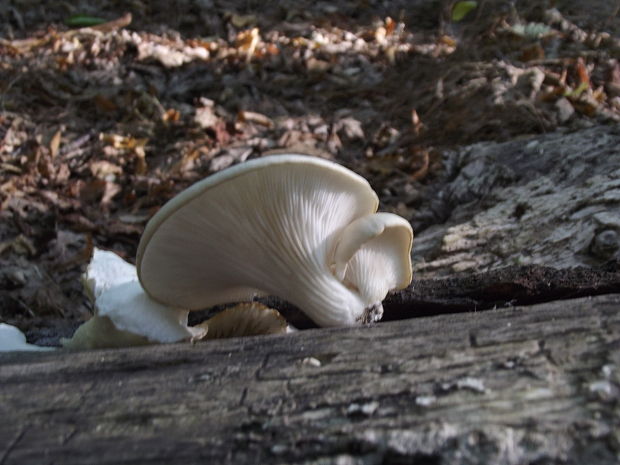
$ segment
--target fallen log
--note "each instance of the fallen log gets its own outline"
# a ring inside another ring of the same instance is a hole
[[[368,327],[307,330],[292,334],[107,351],[4,354],[0,356],[0,464],[167,463],[450,463],[473,464],[618,463],[620,452],[620,293],[536,305],[387,322]]]

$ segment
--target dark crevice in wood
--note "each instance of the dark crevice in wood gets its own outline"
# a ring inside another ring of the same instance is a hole
[[[620,292],[620,269],[617,263],[599,269],[580,267],[560,269],[535,265],[523,266],[513,266],[466,276],[461,276],[416,280],[406,289],[389,294],[383,303],[384,311],[383,321],[390,321],[444,314],[481,311],[512,306],[532,305],[552,301]],[[292,325],[300,329],[315,328],[315,324],[294,306],[276,297],[265,297],[257,300],[279,310]],[[196,323],[205,317],[201,312],[195,312],[189,316]]]

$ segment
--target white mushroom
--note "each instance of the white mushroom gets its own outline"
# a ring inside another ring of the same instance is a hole
[[[71,339],[61,341],[65,347],[83,349],[140,345],[151,343],[167,343],[203,337],[206,332],[204,328],[187,327],[188,311],[163,305],[151,299],[143,290],[138,280],[135,267],[112,252],[95,249],[83,280],[86,290],[94,300],[95,314],[91,319],[79,327]]]
[[[300,155],[281,155],[261,158],[232,167],[195,184],[167,203],[148,223],[138,248],[137,269],[141,285],[153,299],[165,305],[196,310],[219,304],[247,299],[258,293],[277,295],[294,304],[321,326],[349,325],[380,319],[382,312],[381,302],[390,289],[406,287],[411,279],[410,253],[413,234],[409,223],[393,214],[375,213],[378,203],[377,196],[365,179],[341,166],[322,159]]]
[[[93,302],[106,290],[124,283],[138,280],[135,266],[129,263],[124,260],[114,252],[94,248],[92,258],[87,268],[86,272],[82,277],[84,288],[88,296]]]
[[[45,351],[54,350],[54,348],[34,345],[26,342],[26,337],[17,327],[4,323],[0,323],[0,352],[9,351]]]

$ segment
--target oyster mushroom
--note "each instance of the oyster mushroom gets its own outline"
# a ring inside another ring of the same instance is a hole
[[[168,343],[201,338],[206,334],[205,328],[194,328],[187,325],[188,311],[163,305],[152,300],[144,291],[138,281],[135,267],[112,252],[95,249],[91,261],[83,278],[85,290],[94,303],[95,315],[78,328],[72,338],[61,341],[65,348],[76,349],[86,349],[133,346],[157,343]]]
[[[195,310],[219,304],[249,299],[260,292],[278,296],[297,306],[320,326],[338,326],[378,320],[382,313],[381,302],[390,289],[406,287],[411,279],[411,249],[413,233],[408,222],[392,213],[376,213],[378,198],[366,180],[344,167],[322,159],[301,155],[277,155],[253,160],[222,171],[195,184],[168,202],[148,223],[138,248],[137,271],[142,286],[152,299],[164,305]]]

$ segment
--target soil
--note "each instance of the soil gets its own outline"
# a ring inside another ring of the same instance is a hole
[[[537,1],[485,1],[461,21],[452,21],[449,2],[429,0],[406,1],[264,2],[161,1],[44,2],[11,0],[0,5],[0,320],[20,327],[33,342],[55,345],[61,336],[67,336],[93,312],[79,279],[95,247],[112,250],[132,261],[144,224],[165,202],[193,182],[229,166],[274,150],[301,151],[336,160],[368,178],[380,197],[382,210],[393,211],[412,221],[417,235],[446,220],[428,211],[433,198],[449,181],[446,154],[468,144],[519,140],[560,129],[568,133],[593,126],[617,124],[620,119],[620,25],[617,2]],[[414,281],[413,287],[391,297],[385,302],[386,319],[411,317],[401,302],[416,303],[416,315],[485,309],[515,303],[531,303],[620,290],[617,263],[612,261],[606,269],[582,268],[558,270],[542,266],[510,267],[496,271],[469,270],[467,274]],[[108,22],[91,27],[71,28],[66,24],[76,14],[100,17]]]

